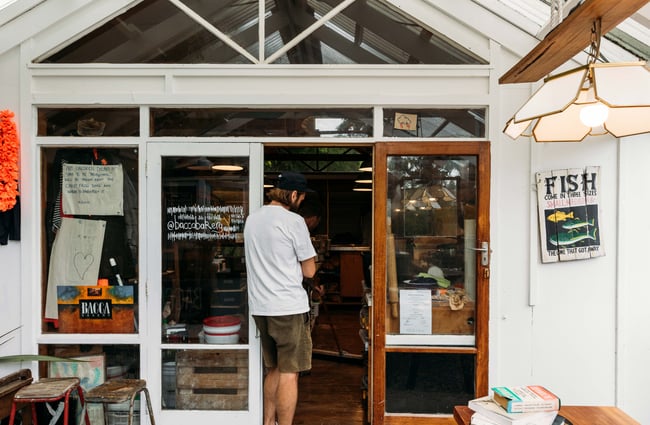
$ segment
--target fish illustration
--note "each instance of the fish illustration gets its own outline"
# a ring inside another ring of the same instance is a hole
[[[575,234],[572,232],[567,232],[559,233],[556,235],[552,235],[549,237],[549,241],[552,245],[559,246],[566,246],[575,244],[579,242],[587,239],[596,240],[597,228],[593,228],[585,233]]]
[[[569,220],[564,223],[560,226],[564,229],[570,230],[574,230],[583,227],[594,226],[595,221],[596,220],[592,218],[591,220],[581,220],[579,219]]]
[[[550,214],[547,218],[548,220],[556,223],[561,221],[565,221],[568,219],[573,219],[574,215],[573,211],[566,213],[562,211],[557,210],[552,214]]]

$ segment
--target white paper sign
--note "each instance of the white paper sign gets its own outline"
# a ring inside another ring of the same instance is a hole
[[[101,220],[88,220],[67,218],[63,217],[61,222],[61,226],[55,238],[50,259],[46,300],[45,318],[58,318],[57,301],[57,285],[96,285],[98,277],[105,232],[106,222]]]
[[[399,294],[400,322],[400,334],[432,334],[432,305],[431,290],[427,289],[426,290],[400,289]]]
[[[62,174],[62,206],[64,214],[73,215],[123,215],[123,174],[121,165],[98,165],[76,164],[63,164]]]

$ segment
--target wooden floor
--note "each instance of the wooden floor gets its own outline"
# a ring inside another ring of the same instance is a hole
[[[359,307],[351,306],[342,307],[330,306],[325,312],[322,307],[312,334],[314,353],[311,373],[300,376],[299,387],[299,398],[294,425],[363,425],[367,423],[362,398],[362,377],[367,373],[363,355],[363,344],[359,336]]]
[[[367,373],[363,352],[364,347],[359,335],[360,323],[359,316],[360,306],[337,306],[333,305],[323,312],[322,306],[320,314],[312,333],[314,349],[311,373],[300,376],[298,405],[293,425],[368,425],[366,408],[362,399],[362,379]],[[456,424],[452,416],[445,418],[436,418],[435,424]]]

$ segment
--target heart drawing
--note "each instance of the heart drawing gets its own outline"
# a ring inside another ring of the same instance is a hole
[[[84,280],[85,275],[90,267],[94,262],[94,256],[91,254],[85,254],[78,251],[74,256],[73,261],[73,265],[75,269],[80,280]]]

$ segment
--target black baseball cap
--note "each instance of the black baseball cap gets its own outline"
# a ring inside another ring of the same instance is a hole
[[[307,186],[307,181],[304,175],[298,173],[286,171],[281,173],[278,177],[278,182],[277,186],[279,189],[302,192],[315,192],[311,189]]]

